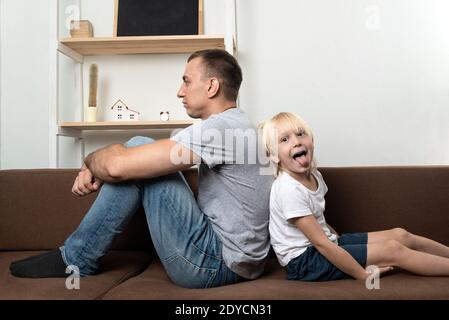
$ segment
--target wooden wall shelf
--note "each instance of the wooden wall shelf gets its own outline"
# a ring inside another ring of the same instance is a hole
[[[60,44],[64,45],[82,56],[103,55],[126,54],[172,53],[191,53],[198,50],[207,49],[225,49],[224,36],[200,35],[192,35],[190,36],[150,36],[128,37],[68,38],[61,39]]]
[[[84,130],[117,130],[140,129],[168,129],[185,128],[199,121],[200,120],[171,120],[167,121],[138,121],[130,122],[120,121],[98,122],[63,122],[59,124],[59,127],[63,129]]]

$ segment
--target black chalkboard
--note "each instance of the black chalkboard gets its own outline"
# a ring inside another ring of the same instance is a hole
[[[202,33],[200,27],[202,16],[202,0],[116,0],[115,26],[116,30],[116,36],[137,36],[160,35],[195,35]]]

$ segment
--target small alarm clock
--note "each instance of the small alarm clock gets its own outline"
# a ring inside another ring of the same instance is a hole
[[[170,116],[168,111],[162,111],[164,112],[160,112],[160,119],[163,121],[167,121],[169,120],[169,116]]]

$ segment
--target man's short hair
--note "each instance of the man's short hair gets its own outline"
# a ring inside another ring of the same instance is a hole
[[[188,59],[188,62],[196,58],[202,58],[202,61],[205,67],[205,75],[209,77],[217,77],[220,82],[220,87],[223,91],[225,98],[231,101],[236,101],[242,80],[242,71],[236,59],[230,54],[227,51],[219,49],[207,49],[194,52]]]

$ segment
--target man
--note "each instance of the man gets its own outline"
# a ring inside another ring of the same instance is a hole
[[[245,114],[235,106],[242,78],[241,69],[234,57],[222,50],[204,50],[193,53],[189,58],[186,66],[182,84],[177,94],[190,116],[204,120],[181,131],[170,139],[155,141],[149,138],[139,137],[133,138],[125,145],[112,145],[88,155],[74,183],[72,192],[81,196],[97,191],[103,185],[97,198],[78,228],[60,248],[43,255],[12,263],[10,269],[12,274],[19,277],[39,278],[44,277],[66,277],[66,266],[73,265],[78,267],[82,276],[92,275],[98,270],[100,258],[106,254],[116,234],[121,232],[141,204],[143,205],[154,246],[168,275],[176,284],[191,288],[213,287],[256,278],[262,273],[269,248],[268,224],[269,208],[269,194],[272,181],[271,176],[261,174],[260,165],[249,160],[256,149],[253,141],[239,150],[232,141],[241,141],[248,138],[245,132],[256,131]],[[199,163],[199,192],[197,201],[179,171]]]

